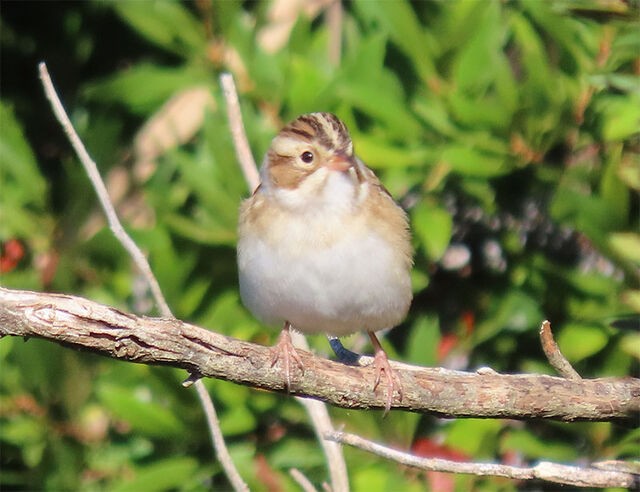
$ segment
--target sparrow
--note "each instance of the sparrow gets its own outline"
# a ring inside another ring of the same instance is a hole
[[[273,139],[260,168],[260,184],[251,196],[242,203],[239,214],[237,255],[240,293],[244,305],[264,324],[283,326],[277,343],[273,348],[272,368],[281,358],[288,390],[291,386],[290,369],[292,359],[304,374],[304,366],[291,341],[290,329],[310,334],[323,333],[337,338],[361,331],[367,331],[374,349],[375,391],[384,372],[387,387],[386,412],[391,408],[395,387],[402,399],[402,388],[375,333],[398,325],[406,316],[412,300],[410,273],[413,261],[407,214],[395,202],[376,176],[354,153],[352,140],[344,123],[331,113],[318,112],[303,115],[283,128]]]

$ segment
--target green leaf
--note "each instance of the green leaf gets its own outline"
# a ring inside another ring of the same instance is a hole
[[[588,357],[597,353],[607,345],[608,338],[605,332],[598,326],[575,323],[569,323],[561,329],[557,338],[557,342],[560,350],[569,361],[573,363],[578,362]]]
[[[449,93],[449,102],[453,113],[458,121],[463,124],[472,127],[486,127],[498,129],[503,129],[507,127],[511,120],[511,115],[501,103],[501,102],[496,96],[486,96],[481,99],[464,95],[457,91]]]
[[[592,85],[602,88],[610,87],[623,92],[632,93],[636,95],[640,95],[640,84],[638,84],[638,75],[611,73],[605,74],[595,74],[588,77],[588,79]]]
[[[640,290],[626,290],[621,294],[621,298],[623,302],[632,308],[635,312],[640,313]]]
[[[43,215],[45,203],[48,195],[46,183],[38,168],[35,156],[15,115],[12,108],[0,100],[0,238],[5,240],[11,237],[23,237],[34,238],[48,233],[48,229],[45,224]]]
[[[449,425],[447,435],[445,439],[446,444],[471,456],[478,457],[493,457],[497,444],[497,439],[502,426],[499,420],[466,419],[464,420],[458,420]]]
[[[120,16],[139,34],[160,47],[184,56],[197,55],[203,55],[206,48],[206,39],[203,26],[180,2],[168,0],[153,0],[141,2],[114,2],[110,4],[116,12]]]
[[[354,151],[369,167],[376,168],[381,168],[394,167],[405,168],[411,166],[419,166],[431,161],[435,158],[435,152],[427,147],[403,148],[386,142],[379,136],[370,136],[363,134],[352,134],[354,145]]]
[[[608,296],[617,289],[618,281],[610,276],[592,273],[583,273],[579,271],[575,271],[563,276],[572,286],[588,296],[599,297],[604,297]]]
[[[323,466],[325,462],[324,456],[319,446],[310,441],[306,441],[289,436],[286,440],[280,443],[272,453],[270,463],[273,467],[287,469],[292,467],[304,469],[315,466]]]
[[[255,430],[257,424],[256,417],[247,407],[241,406],[236,406],[221,414],[220,421],[220,426],[222,431],[225,436],[232,436],[247,433]]]
[[[448,163],[453,171],[467,176],[484,177],[491,177],[505,174],[510,171],[510,167],[507,162],[507,157],[493,154],[481,153],[470,147],[454,144],[444,148],[441,157],[442,160]]]
[[[255,332],[258,327],[258,323],[241,304],[237,289],[228,289],[210,304],[209,308],[206,314],[202,316],[201,323],[207,326],[215,327],[215,330],[242,339],[247,339],[255,335]]]
[[[632,136],[640,134],[640,96],[630,95],[623,96],[604,96],[598,99],[594,105],[594,109],[598,111],[601,122],[602,132],[603,138],[607,141],[620,141]]]
[[[236,230],[226,225],[219,224],[213,217],[205,216],[201,217],[200,220],[194,220],[179,214],[170,214],[163,216],[163,219],[173,232],[197,243],[212,245],[224,244],[231,245],[235,244],[237,237]]]
[[[366,464],[351,468],[350,479],[354,491],[380,492],[389,492],[393,491],[412,492],[423,492],[425,489],[425,483],[410,476],[397,473],[397,469],[390,465],[381,463],[373,464],[366,462]]]
[[[628,186],[636,191],[640,191],[640,156],[633,154],[625,156],[619,164],[617,171],[619,178]]]
[[[146,115],[155,110],[168,99],[175,92],[186,87],[207,83],[208,74],[200,69],[187,67],[170,68],[146,63],[141,63],[99,81],[85,85],[84,95],[89,98],[103,102],[116,102],[124,105],[131,111],[137,114]],[[145,4],[142,2],[121,2],[125,4]]]
[[[414,267],[411,272],[412,289],[414,293],[416,293],[426,288],[429,284],[429,278],[428,274],[421,270],[416,267]]]
[[[379,24],[378,30],[386,33],[415,64],[418,74],[423,80],[427,80],[436,74],[430,47],[428,45],[428,39],[410,3],[405,0],[396,0],[392,2],[374,2],[367,0],[359,0],[354,3],[361,15],[373,23]]]
[[[551,70],[547,54],[542,40],[534,27],[521,13],[513,12],[509,20],[514,39],[514,44],[519,52],[519,61],[524,72],[525,82],[523,88],[532,100],[528,103],[535,107],[542,105],[549,100],[553,100],[557,84]]]
[[[609,237],[609,245],[615,253],[623,258],[640,266],[640,235],[632,232],[625,232],[623,233],[612,233]]]
[[[577,451],[571,444],[560,443],[547,439],[541,439],[533,435],[530,430],[511,429],[500,443],[500,452],[504,453],[507,451],[517,451],[523,454],[526,458],[535,459],[542,459],[554,461],[566,462],[574,460],[577,456]]]
[[[384,69],[384,60],[386,51],[387,37],[384,33],[377,33],[367,37],[362,38],[357,48],[343,61],[340,68],[341,76],[348,79],[358,78],[362,80],[366,80],[377,79],[382,76]]]
[[[451,216],[447,211],[441,208],[421,203],[412,210],[412,217],[413,229],[419,238],[427,256],[433,261],[437,261],[444,253],[448,245],[451,238],[453,223]]]
[[[302,114],[318,110],[317,103],[318,96],[328,84],[329,80],[327,72],[318,67],[317,64],[310,60],[299,56],[293,56],[290,62],[291,78],[290,86],[285,96],[288,100],[291,112],[295,114]]]
[[[431,93],[423,93],[416,97],[413,102],[413,108],[418,116],[434,130],[443,135],[450,136],[460,135],[461,131],[455,125],[451,118],[450,110],[445,104],[442,98],[438,97]]]
[[[145,401],[136,395],[134,391],[129,388],[122,388],[112,384],[106,384],[98,389],[98,396],[100,400],[116,417],[129,423],[133,429],[151,436],[169,438],[181,435],[186,431],[182,424],[169,409],[151,401]]]
[[[625,184],[618,175],[617,168],[621,160],[622,150],[622,144],[612,145],[608,153],[603,174],[600,183],[600,193],[603,199],[607,204],[610,211],[615,217],[614,222],[618,224],[624,224],[629,213],[630,199],[630,194]]]
[[[622,337],[620,341],[620,346],[623,351],[636,358],[640,360],[640,333],[630,333]]]
[[[425,317],[420,318],[412,325],[407,344],[408,349],[407,358],[407,362],[422,366],[431,366],[435,365],[437,361],[436,354],[440,337],[440,331],[437,317]]]
[[[204,297],[211,285],[212,280],[208,279],[201,279],[201,278],[192,281],[185,289],[179,303],[177,311],[181,314],[178,316],[182,319],[186,319],[192,316],[194,312],[203,301]]]
[[[512,290],[503,297],[496,298],[486,319],[477,326],[474,335],[474,345],[484,342],[503,330],[518,333],[523,333],[538,326],[539,322],[544,318],[538,301],[526,293],[513,287]]]
[[[553,219],[560,223],[565,222],[572,224],[575,228],[584,232],[592,239],[599,242],[604,240],[607,231],[618,228],[622,224],[614,222],[615,216],[610,213],[608,205],[600,196],[588,194],[572,186],[561,183],[556,191],[550,207],[550,212]]]
[[[472,33],[464,33],[468,40],[465,46],[458,51],[454,77],[457,87],[464,92],[480,93],[487,89],[495,77],[496,66],[501,55],[501,47],[504,34],[504,26],[500,18],[500,6],[498,2],[492,1],[486,1],[479,4],[483,7],[482,12],[477,12],[476,22]]]
[[[20,124],[15,117],[13,109],[4,102],[0,101],[0,141],[0,182],[4,188],[9,185],[19,187],[22,195],[22,204],[31,202],[38,207],[43,207],[46,196],[46,184],[38,168],[35,156]]]
[[[41,422],[35,418],[26,416],[21,416],[10,419],[8,422],[3,422],[3,430],[0,434],[0,440],[18,446],[22,446],[41,442],[45,435],[46,431]]]
[[[349,103],[361,111],[383,123],[387,132],[394,137],[404,139],[417,137],[420,133],[420,127],[411,113],[407,110],[395,78],[385,71],[377,80],[341,79],[335,88],[336,93],[341,100]]]
[[[171,490],[179,489],[196,471],[198,467],[198,463],[195,459],[186,457],[177,457],[156,461],[149,465],[138,467],[132,472],[134,476],[133,480],[124,480],[119,483],[109,488],[116,492],[130,492],[145,491],[149,492]]]

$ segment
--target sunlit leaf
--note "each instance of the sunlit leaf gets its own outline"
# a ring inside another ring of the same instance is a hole
[[[115,102],[125,105],[128,109],[135,113],[145,115],[159,108],[176,91],[195,85],[205,83],[206,74],[195,68],[170,68],[146,63],[142,63],[85,86],[85,94],[88,98],[110,103]],[[127,3],[138,3],[136,2],[123,2]]]
[[[110,4],[121,17],[135,29],[138,33],[159,46],[168,50],[185,56],[192,55],[203,55],[206,44],[203,25],[179,2],[168,0],[154,0],[145,2],[115,2]]]
[[[570,323],[562,327],[557,337],[557,343],[565,357],[571,362],[578,362],[600,351],[607,344],[608,338],[606,334],[600,327],[592,325],[586,325],[575,323]]]
[[[498,435],[503,425],[498,420],[462,419],[464,420],[457,420],[449,425],[445,443],[456,450],[464,452],[468,455],[489,457],[493,455],[498,443]]]
[[[525,457],[532,459],[546,459],[563,462],[572,461],[577,455],[576,449],[571,445],[547,439],[541,439],[533,434],[532,431],[515,429],[511,429],[500,443],[500,448],[503,453],[508,450],[521,452]]]
[[[620,341],[621,349],[631,355],[637,359],[640,359],[640,333],[632,333],[623,336]],[[640,327],[640,319],[636,321]]]
[[[417,206],[412,213],[412,221],[414,230],[419,237],[427,255],[432,261],[436,261],[441,257],[450,241],[453,223],[450,215],[446,210],[432,206],[423,203]]]
[[[450,165],[453,171],[464,175],[471,176],[486,177],[502,175],[508,172],[510,167],[506,156],[492,155],[478,152],[472,148],[461,145],[452,145],[445,148],[442,153],[441,158]]]
[[[124,479],[118,484],[112,487],[112,490],[120,492],[133,492],[143,490],[151,492],[176,489],[183,485],[193,474],[196,470],[198,465],[194,458],[184,457],[175,457],[157,461],[153,463],[138,467],[133,472],[133,479],[128,480]]]
[[[608,141],[615,141],[622,140],[631,136],[640,134],[640,96],[629,95],[627,96],[610,96],[600,98],[596,107],[600,112],[602,131],[604,139]]]
[[[98,389],[98,395],[101,401],[113,414],[116,418],[126,421],[136,430],[152,436],[162,436],[166,438],[179,435],[184,432],[183,425],[169,409],[151,401],[146,401],[135,395],[134,391],[114,385],[104,385]]]
[[[627,232],[629,233],[612,233],[609,238],[609,245],[615,252],[627,260],[640,265],[640,235],[635,233]]]
[[[39,207],[44,206],[46,185],[38,169],[35,156],[25,136],[24,131],[16,118],[12,109],[5,102],[0,102],[0,141],[0,169],[2,173],[0,177],[4,186],[17,186],[22,196],[22,203],[26,204],[30,202],[34,205]]]
[[[458,52],[454,76],[458,89],[464,92],[477,93],[487,88],[495,76],[496,72],[495,68],[501,55],[501,46],[504,33],[504,28],[500,21],[500,7],[497,2],[487,1],[478,4],[483,7],[480,12],[476,11],[476,17],[472,33],[465,33],[469,40]]]
[[[278,468],[303,467],[316,466],[320,466],[324,464],[324,456],[320,448],[313,443],[291,437],[284,442],[280,443],[271,455],[271,465]]]
[[[627,290],[622,293],[621,296],[623,302],[632,308],[635,312],[640,313],[640,290]]]
[[[440,330],[438,324],[437,319],[424,317],[420,319],[412,325],[408,345],[409,349],[407,358],[407,362],[423,366],[433,366],[436,362],[436,353],[440,336]]]
[[[225,436],[231,436],[246,433],[254,430],[256,426],[256,417],[250,412],[248,408],[241,406],[237,406],[229,411],[223,413],[220,417],[220,426],[222,431]]]
[[[415,63],[418,73],[425,81],[434,75],[435,71],[428,43],[428,39],[409,3],[405,0],[399,0],[392,2],[372,2],[365,0],[359,0],[356,5],[363,15],[373,21],[381,24],[390,37]]]

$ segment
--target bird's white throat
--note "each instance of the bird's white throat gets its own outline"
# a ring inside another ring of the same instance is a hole
[[[278,202],[283,208],[294,210],[298,213],[307,215],[328,214],[340,214],[353,212],[366,198],[368,191],[367,183],[359,183],[353,169],[346,172],[331,171],[323,166],[304,179],[296,189],[287,189],[270,186],[265,192]]]

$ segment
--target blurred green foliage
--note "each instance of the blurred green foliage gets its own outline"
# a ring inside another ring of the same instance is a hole
[[[258,162],[281,125],[306,111],[333,111],[348,124],[359,156],[372,167],[411,216],[415,247],[414,302],[407,322],[390,333],[386,343],[393,357],[415,363],[472,369],[484,365],[508,372],[552,372],[541,353],[536,333],[542,319],[549,319],[565,354],[584,377],[638,375],[640,313],[638,207],[640,184],[640,36],[637,1],[561,0],[392,2],[359,0],[345,4],[342,25],[333,30],[322,8],[297,11],[293,2],[280,3],[291,22],[274,19],[275,2],[168,2],[6,3],[2,12],[2,95],[0,109],[0,223],[2,286],[75,293],[137,313],[154,313],[150,297],[124,251],[108,232],[89,183],[52,116],[36,77],[37,62],[45,59],[74,122],[108,182],[129,231],[144,250],[176,316],[241,339],[271,344],[276,332],[259,325],[238,301],[234,246],[237,207],[248,193],[236,161],[217,77],[223,70],[235,73],[247,134]],[[229,487],[213,455],[195,392],[181,388],[182,371],[116,362],[42,341],[0,340],[0,486],[5,490],[197,490]],[[638,457],[640,434],[615,425],[463,420],[448,421],[395,411],[383,422],[380,413],[331,409],[336,426],[418,453],[427,443],[437,455],[517,463],[542,460],[568,461]],[[252,490],[298,489],[286,471],[296,466],[317,485],[328,479],[324,458],[303,409],[291,399],[217,381],[205,381],[217,405],[232,456]],[[416,473],[349,448],[345,450],[353,490],[423,490],[434,485],[435,475]],[[516,490],[511,481],[452,476],[446,490]],[[342,39],[342,58],[333,61],[328,47],[339,31]],[[318,336],[310,341],[319,353],[328,353],[327,341]],[[180,101],[174,114],[165,103]],[[357,335],[344,343],[359,345]]]

